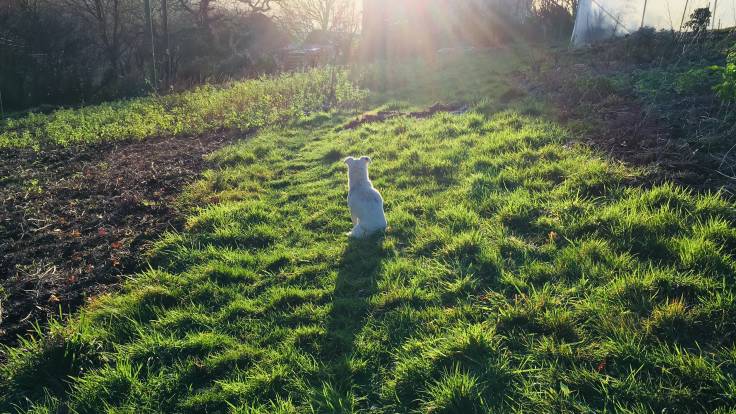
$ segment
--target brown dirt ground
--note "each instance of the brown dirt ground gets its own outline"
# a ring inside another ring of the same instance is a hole
[[[462,113],[468,109],[468,105],[463,103],[447,104],[436,103],[427,109],[422,111],[409,112],[405,112],[393,110],[389,111],[380,111],[374,114],[364,114],[344,126],[343,129],[348,130],[355,129],[363,124],[370,123],[383,122],[389,119],[401,116],[405,116],[418,119],[426,119],[440,112]]]
[[[73,311],[88,299],[115,288],[125,276],[136,272],[142,265],[142,254],[153,239],[167,229],[178,229],[183,223],[176,199],[183,187],[196,178],[206,165],[204,156],[232,141],[234,137],[226,132],[193,137],[173,137],[41,150],[0,150],[0,310],[0,343],[12,344],[19,334],[27,333],[37,321],[42,325],[48,318]]]

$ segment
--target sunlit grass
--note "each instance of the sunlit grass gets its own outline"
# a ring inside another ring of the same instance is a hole
[[[25,117],[0,121],[0,148],[40,147],[48,145],[68,145],[134,139],[140,140],[153,137],[204,133],[227,129],[248,132],[264,126],[300,117],[306,113],[323,109],[328,106],[353,107],[361,103],[365,94],[348,81],[346,70],[327,68],[269,78],[241,81],[220,87],[204,86],[191,91],[165,96],[153,96],[109,103],[75,109],[61,109],[48,115],[31,113]]]
[[[451,51],[436,56],[431,60],[418,59],[389,64],[381,62],[358,66],[352,69],[350,78],[373,93],[368,100],[374,105],[386,109],[401,109],[405,106],[427,106],[438,102],[445,103],[477,103],[478,110],[499,109],[507,102],[505,95],[512,93],[519,93],[508,75],[525,68],[530,59],[529,50],[522,47],[481,52]]]
[[[676,412],[728,412],[736,403],[736,337],[736,296],[733,289],[736,207],[719,194],[697,194],[672,184],[639,187],[643,172],[606,159],[588,148],[570,143],[565,129],[523,111],[535,104],[512,102],[509,110],[493,111],[500,97],[489,90],[490,98],[479,100],[463,115],[439,114],[427,120],[397,118],[347,131],[341,128],[351,117],[332,112],[312,114],[290,123],[266,129],[253,138],[218,151],[210,157],[215,167],[182,195],[194,209],[183,232],[165,234],[150,252],[152,268],[128,282],[121,293],[98,298],[71,321],[51,326],[51,332],[7,351],[9,363],[2,365],[0,411],[73,412],[295,413]],[[344,234],[352,227],[346,205],[346,179],[342,156],[370,154],[372,179],[385,198],[389,227],[387,235],[351,243]]]

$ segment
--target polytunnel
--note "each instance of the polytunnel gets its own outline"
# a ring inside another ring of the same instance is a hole
[[[583,0],[579,0],[572,40],[573,45],[582,45],[609,38],[633,33],[642,27],[652,27],[659,30],[671,30],[678,31],[687,30],[686,24],[694,10],[701,8],[709,8],[712,16],[708,28],[713,29],[733,28],[736,24],[736,0]]]

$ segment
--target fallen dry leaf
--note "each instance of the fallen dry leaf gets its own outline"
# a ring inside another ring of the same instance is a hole
[[[596,368],[597,373],[598,372],[601,372],[606,368],[607,364],[607,360],[605,359],[603,359],[598,365]]]
[[[556,242],[558,240],[559,236],[557,232],[553,231],[551,231],[548,235],[549,242],[552,243]]]

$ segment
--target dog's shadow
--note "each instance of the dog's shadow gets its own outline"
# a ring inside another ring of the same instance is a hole
[[[383,243],[385,235],[381,234],[362,240],[350,239],[341,258],[333,296],[332,307],[329,313],[326,324],[326,331],[321,351],[324,357],[333,362],[331,372],[339,377],[341,373],[346,375],[346,365],[353,351],[356,336],[364,327],[370,312],[370,298],[378,292],[377,279],[380,273],[381,265],[384,255]]]

